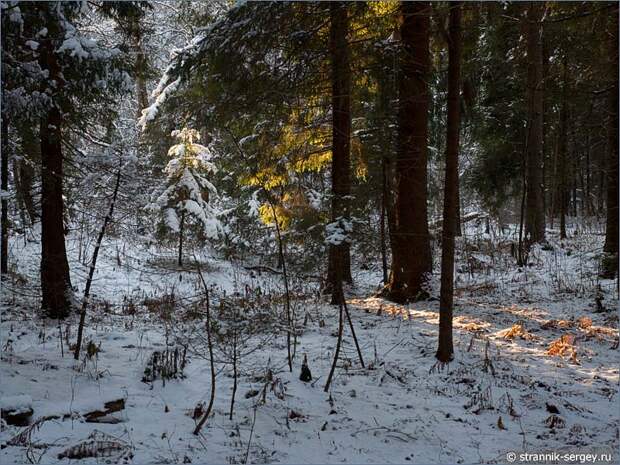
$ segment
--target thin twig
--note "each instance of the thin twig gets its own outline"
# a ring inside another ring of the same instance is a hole
[[[246,453],[243,464],[247,464],[248,459],[250,450],[251,442],[253,434],[256,419],[257,407],[255,404],[253,414],[253,419],[251,427],[250,434],[246,451]]]
[[[205,291],[206,301],[206,310],[207,340],[210,360],[211,380],[211,388],[209,404],[203,417],[196,426],[193,432],[194,435],[198,435],[205,422],[206,422],[211,412],[213,406],[215,394],[215,371],[213,353],[213,348],[211,334],[211,325],[209,297],[209,290],[201,271],[200,265],[197,263],[197,269],[200,279]]]

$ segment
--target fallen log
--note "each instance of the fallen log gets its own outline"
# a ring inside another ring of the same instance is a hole
[[[32,398],[27,395],[17,395],[0,398],[0,416],[8,425],[19,426],[27,426],[33,413],[32,402]]]
[[[92,411],[82,414],[86,422],[93,423],[117,423],[121,421],[120,419],[113,417],[107,417],[112,413],[124,410],[125,406],[125,399],[121,398],[116,400],[109,401],[104,403],[104,410],[96,410]]]

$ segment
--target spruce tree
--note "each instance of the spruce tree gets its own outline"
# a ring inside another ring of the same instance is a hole
[[[199,132],[193,129],[185,128],[173,131],[172,136],[178,139],[179,143],[172,146],[167,153],[170,159],[164,170],[166,177],[165,187],[162,192],[156,192],[152,203],[147,206],[148,210],[158,214],[161,226],[169,232],[178,235],[178,265],[183,266],[183,243],[187,228],[192,220],[201,227],[201,231],[208,238],[216,238],[222,229],[218,217],[218,212],[212,202],[213,198],[217,193],[216,188],[205,176],[216,172],[216,167],[211,161],[212,153],[208,148],[198,143],[200,137]]]

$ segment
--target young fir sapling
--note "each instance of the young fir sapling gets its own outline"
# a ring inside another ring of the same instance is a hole
[[[217,192],[213,184],[206,178],[206,174],[213,174],[217,171],[215,165],[210,161],[214,154],[206,147],[196,142],[200,140],[199,132],[193,129],[185,129],[172,131],[172,136],[178,139],[179,143],[171,147],[168,152],[170,159],[164,171],[167,177],[164,191],[154,193],[154,199],[147,209],[158,214],[160,218],[160,226],[165,230],[178,235],[178,265],[183,266],[183,243],[190,218],[196,224],[201,227],[200,231],[208,238],[214,239],[220,234],[221,226],[218,217],[219,212],[214,206],[212,201]]]

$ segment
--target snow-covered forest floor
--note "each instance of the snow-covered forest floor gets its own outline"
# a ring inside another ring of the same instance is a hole
[[[66,343],[74,344],[77,316],[68,325],[38,319],[38,242],[15,241],[12,250],[19,265],[2,292],[0,395],[3,404],[33,408],[31,427],[2,425],[0,463],[53,463],[84,456],[78,463],[343,463],[504,463],[509,451],[603,453],[617,450],[619,442],[618,367],[618,325],[616,281],[598,280],[597,267],[603,235],[581,232],[562,242],[549,230],[551,247],[533,249],[529,268],[517,269],[506,235],[492,239],[472,226],[458,242],[455,308],[455,360],[442,370],[435,366],[439,284],[436,276],[430,300],[402,307],[375,297],[381,270],[357,270],[347,300],[366,366],[362,369],[347,325],[340,359],[329,394],[323,391],[336,344],[339,311],[318,294],[318,284],[304,278],[292,279],[293,310],[299,330],[292,373],[288,371],[281,276],[208,257],[197,257],[211,290],[210,304],[222,330],[215,339],[216,394],[213,413],[198,437],[193,435],[196,414],[208,403],[211,379],[206,341],[204,294],[196,272],[175,270],[173,254],[135,246],[123,248],[121,240],[106,240],[93,285],[95,304],[88,309],[86,341],[93,341],[93,354],[75,362]],[[187,350],[187,364],[178,379],[141,381],[153,351],[164,351],[166,346]],[[235,313],[246,316],[238,327],[238,384],[232,420],[228,418],[233,387],[232,344],[224,331]],[[68,240],[73,282],[81,296],[88,267],[79,261],[77,240]],[[87,413],[123,398],[124,409],[87,423]],[[306,354],[313,379],[309,384],[299,380],[301,361]]]

